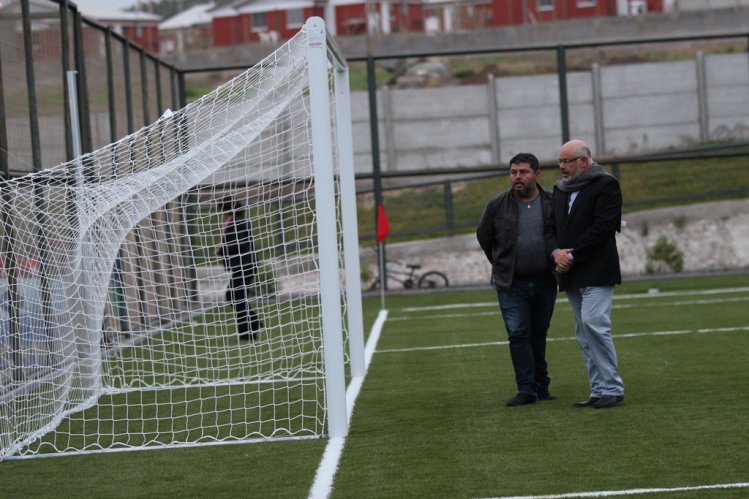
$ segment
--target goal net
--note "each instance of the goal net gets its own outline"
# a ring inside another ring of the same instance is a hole
[[[347,432],[345,393],[346,380],[363,374],[363,356],[360,287],[347,69],[319,18],[311,18],[300,33],[260,63],[186,107],[117,142],[65,164],[3,183],[0,193],[0,459],[108,451],[340,436]],[[252,318],[252,339],[245,335],[247,310]],[[234,210],[222,209],[229,199]]]

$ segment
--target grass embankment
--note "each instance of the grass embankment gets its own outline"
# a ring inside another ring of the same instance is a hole
[[[746,198],[749,194],[749,157],[731,157],[714,159],[676,160],[642,163],[620,164],[619,177],[623,193],[625,213],[698,202]],[[390,242],[446,236],[445,183],[439,183],[432,187],[404,188],[383,191],[384,203],[392,231]],[[468,233],[473,231],[487,201],[498,192],[508,188],[510,182],[505,174],[476,180],[453,182],[451,187],[452,221],[456,233]],[[374,236],[374,209],[371,195],[358,197],[359,233],[361,237]],[[559,177],[557,171],[545,171],[542,183],[549,189]]]

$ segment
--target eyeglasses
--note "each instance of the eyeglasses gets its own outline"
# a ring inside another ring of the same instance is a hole
[[[578,156],[576,157],[567,159],[559,158],[558,162],[560,165],[563,164],[569,164],[578,160],[582,158],[584,156]]]

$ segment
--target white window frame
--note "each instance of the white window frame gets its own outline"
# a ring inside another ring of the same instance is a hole
[[[536,6],[538,11],[551,11],[555,10],[555,3],[554,5],[555,0],[536,0]]]
[[[304,10],[301,8],[292,8],[286,10],[286,20],[287,28],[300,28],[304,23]]]
[[[595,8],[598,2],[597,0],[577,0],[576,5],[579,8]]]
[[[254,32],[264,32],[268,30],[268,25],[267,12],[256,12],[251,14],[251,30]],[[261,25],[255,23],[260,19],[262,19],[263,24]]]

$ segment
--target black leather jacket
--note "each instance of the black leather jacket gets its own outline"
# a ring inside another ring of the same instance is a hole
[[[491,284],[495,289],[509,291],[514,275],[516,256],[518,209],[510,188],[491,199],[486,206],[478,225],[477,232],[477,237],[479,244],[492,265]],[[539,186],[545,228],[549,224],[552,213],[551,203],[552,195]],[[549,278],[553,280],[553,260],[550,253],[555,249],[547,238],[546,243],[546,253],[549,259]]]

